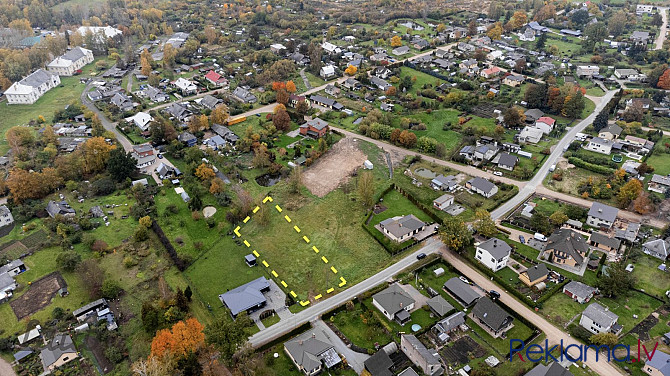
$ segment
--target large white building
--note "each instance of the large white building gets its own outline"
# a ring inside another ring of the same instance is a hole
[[[100,27],[98,26],[82,26],[77,29],[77,32],[83,36],[89,33],[96,35],[100,35],[103,39],[106,38],[113,38],[117,36],[122,34],[122,31],[113,27],[109,26]]]
[[[476,246],[476,258],[483,264],[490,269],[495,272],[505,267],[510,256],[511,252],[511,247],[505,242],[496,238],[492,238]]]
[[[10,86],[4,93],[9,104],[33,104],[43,95],[48,91],[61,83],[59,76],[43,69],[39,69],[26,77]]]
[[[94,59],[92,51],[81,47],[76,47],[55,59],[47,65],[47,69],[51,72],[59,75],[60,76],[71,76],[86,65],[94,61]]]

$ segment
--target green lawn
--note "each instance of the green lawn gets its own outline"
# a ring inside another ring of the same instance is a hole
[[[646,163],[654,168],[654,173],[665,176],[670,174],[670,154],[666,154],[659,150],[655,150],[653,154],[647,158]]]
[[[279,322],[280,320],[279,316],[276,314],[273,315],[268,317],[262,320],[261,321],[266,328],[271,326]]]
[[[399,192],[395,190],[392,190],[385,195],[384,194],[382,205],[386,207],[386,210],[379,214],[373,215],[369,226],[373,226],[381,222],[386,219],[398,216],[402,216],[410,214],[413,214],[421,220],[427,222],[432,222],[431,218]]]
[[[370,305],[368,309],[360,303],[356,303],[351,311],[347,310],[340,311],[331,317],[330,320],[351,342],[358,346],[373,350],[376,345],[384,345],[393,340],[393,336],[389,333],[385,332],[384,327],[379,320],[381,313],[374,314],[374,308]]]
[[[559,326],[559,328],[563,327],[574,317],[582,312],[586,308],[587,304],[580,304],[574,301],[562,292],[557,292],[545,302],[540,310],[540,313],[552,322]],[[578,322],[579,318],[574,319]]]
[[[656,258],[642,254],[637,259],[634,263],[635,267],[633,275],[636,280],[636,287],[648,293],[662,297],[670,286],[670,274],[659,270],[658,267],[662,261]]]

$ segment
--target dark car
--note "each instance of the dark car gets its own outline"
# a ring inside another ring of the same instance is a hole
[[[163,159],[163,155],[162,154],[158,154],[158,156],[156,156],[160,159]]]
[[[490,290],[492,291],[489,291],[489,296],[494,300],[498,300],[500,297],[500,293],[494,290]]]
[[[519,235],[519,240],[521,244],[525,244],[525,237],[523,235]]]
[[[425,253],[421,253],[417,255],[417,259],[420,260],[426,258],[427,255]]]

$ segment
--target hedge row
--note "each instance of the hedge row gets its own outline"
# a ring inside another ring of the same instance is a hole
[[[569,157],[568,159],[569,163],[581,168],[582,168],[598,173],[606,175],[612,174],[614,171],[614,169],[607,167],[586,162],[579,158],[575,157]]]
[[[185,262],[179,257],[175,249],[169,240],[156,220],[152,220],[152,229],[159,239],[167,251],[170,257],[179,271],[184,271],[187,266]]]

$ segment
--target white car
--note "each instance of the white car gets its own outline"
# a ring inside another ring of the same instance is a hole
[[[493,171],[493,175],[498,176],[503,176],[503,173],[499,171],[495,171],[494,173]]]
[[[470,284],[469,280],[465,277],[464,276],[460,276],[459,279],[465,283],[468,284]]]

